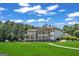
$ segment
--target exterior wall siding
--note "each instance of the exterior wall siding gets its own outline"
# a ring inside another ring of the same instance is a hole
[[[59,30],[51,29],[53,30],[49,30],[43,29],[45,30],[39,29],[35,31],[29,31],[28,30],[27,35],[30,37],[26,39],[29,40],[45,40],[49,41],[52,40],[56,40],[56,38],[63,36],[63,32]]]

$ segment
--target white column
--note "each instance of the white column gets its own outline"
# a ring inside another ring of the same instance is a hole
[[[30,41],[31,39],[31,34],[30,36]]]
[[[33,35],[33,39],[35,42],[35,35]]]

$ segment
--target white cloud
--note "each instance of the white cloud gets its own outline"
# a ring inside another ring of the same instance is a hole
[[[41,8],[37,10],[33,10],[37,13],[40,14],[46,14],[44,15],[49,14],[57,14],[54,12],[50,12],[48,11],[54,10],[59,7],[57,4],[52,6],[47,7],[47,9],[45,10]]]
[[[2,23],[5,23],[7,21],[1,20]]]
[[[42,5],[37,5],[32,7],[31,5],[31,7],[25,6],[18,9],[14,9],[15,12],[24,13],[26,13],[30,11],[33,11],[38,14],[45,14],[43,15],[50,14],[57,14],[54,12],[49,12],[50,10],[54,10],[59,7],[58,6],[56,3],[56,5],[50,6],[46,9],[42,9],[41,6]],[[22,6],[24,4],[21,3],[20,5]]]
[[[50,20],[48,19],[44,20],[46,19],[39,19],[37,20],[31,19],[26,21],[27,23],[38,22],[48,22]]]
[[[37,10],[41,9],[41,6],[39,5],[35,5],[37,6],[32,7],[32,10]]]
[[[51,14],[55,15],[57,13],[55,12],[50,12],[47,14]]]
[[[16,23],[21,23],[25,21],[22,20],[8,20]]]
[[[75,20],[75,18],[66,18],[65,21]]]
[[[9,21],[17,23],[23,23],[25,21],[23,20],[9,20]],[[5,23],[7,20],[1,20],[1,22]]]
[[[64,23],[54,23],[54,25],[58,25],[58,26],[66,24]]]
[[[68,17],[75,17],[79,16],[79,12],[76,12],[68,14]]]
[[[38,22],[48,22],[50,20],[46,19],[48,20],[42,19],[38,19]]]
[[[47,22],[51,19],[49,18],[45,19],[39,19],[35,20],[35,19],[23,20],[18,20],[20,19],[14,20],[10,19],[9,21],[17,23],[31,23],[38,22],[39,23],[43,22]],[[7,21],[5,20],[0,20],[4,23]]]
[[[15,9],[14,11],[16,12],[23,13],[29,12],[27,11],[32,11],[32,9],[28,7],[23,7],[19,9]]]
[[[47,14],[47,10],[43,10],[40,5],[36,5],[38,6],[35,6],[32,8],[34,12],[38,13],[39,14]]]
[[[1,7],[0,6],[0,11],[8,10],[8,9]]]
[[[48,20],[53,18],[47,18]]]
[[[63,27],[66,23],[60,22],[62,23],[54,23],[54,27],[55,26],[62,29]]]
[[[19,6],[30,6],[30,4],[26,3],[19,3]]]
[[[56,4],[56,5],[51,6],[47,7],[48,12],[49,11],[54,10],[60,6]]]
[[[17,20],[14,22],[18,23],[22,23],[24,21],[22,20]]]
[[[26,21],[27,23],[36,22],[38,20],[31,19]]]
[[[36,10],[34,11],[40,15],[42,14],[47,15],[51,14],[54,15],[57,13],[55,12],[49,12],[46,10],[38,9],[40,10]]]
[[[65,21],[76,20],[76,17],[79,16],[79,12],[75,12],[71,13],[67,15],[69,17],[65,19]],[[69,22],[69,24],[73,24],[78,22]]]
[[[40,14],[36,15],[39,16],[43,16]]]
[[[54,10],[59,7],[57,4],[52,6],[47,7],[47,9],[46,10],[41,8],[37,10],[33,10],[37,13],[40,14],[46,14],[44,15],[49,14],[57,14],[54,12],[50,12],[48,11]]]
[[[38,10],[42,8],[40,7],[42,6],[38,5],[33,7],[28,7],[28,6],[17,9],[14,9],[15,12],[24,13],[31,11]]]
[[[63,9],[59,10],[59,12],[63,12],[67,10],[66,9]]]
[[[69,25],[78,24],[79,24],[79,22],[75,21],[71,21],[73,22],[68,22]]]
[[[39,5],[36,6],[32,7],[23,7],[19,9],[16,9],[14,10],[15,12],[24,13],[31,11],[33,11],[39,14],[47,14],[47,11],[40,8],[42,7]]]
[[[41,14],[47,14],[47,11],[46,10],[38,9],[40,10],[35,10],[36,13]]]
[[[1,8],[0,6],[0,11],[2,11],[6,9],[2,7]]]

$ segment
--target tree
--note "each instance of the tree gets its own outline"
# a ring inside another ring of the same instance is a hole
[[[0,20],[0,41],[5,42],[5,40],[8,40],[13,42],[14,41],[23,41],[25,35],[27,30],[29,29],[36,28],[33,26],[29,25],[20,23],[16,23],[8,20],[9,21],[7,21],[4,23],[3,24]]]
[[[77,37],[79,37],[79,30],[76,30],[73,35]]]
[[[69,25],[65,25],[63,28],[63,30],[67,33],[71,35],[73,35],[73,33],[77,30],[79,30],[79,24],[75,24],[70,26]]]

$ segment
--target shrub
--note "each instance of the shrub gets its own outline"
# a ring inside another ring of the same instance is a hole
[[[69,40],[73,40],[71,41],[78,40],[79,40],[79,39],[76,38],[78,37],[72,36],[63,36],[62,39]]]
[[[77,38],[77,41],[79,41],[79,38]]]
[[[79,30],[76,30],[73,35],[77,37],[79,37]]]

